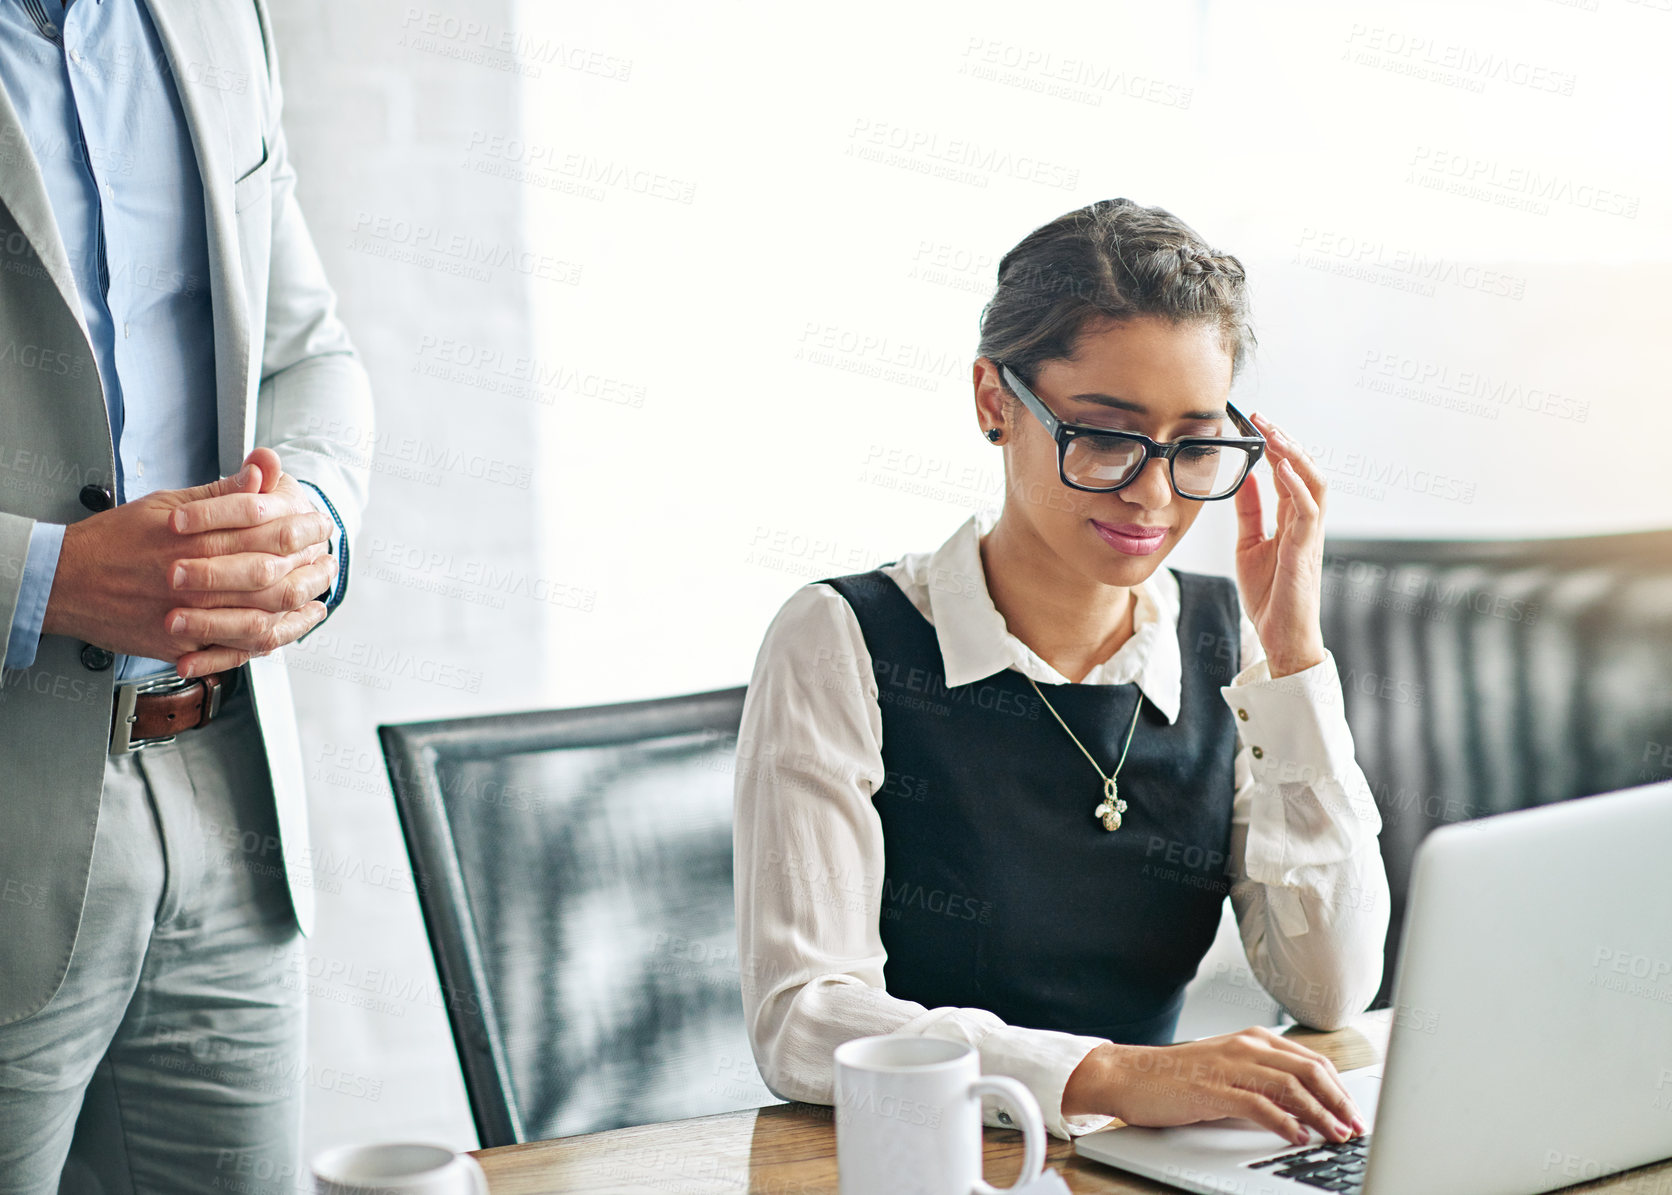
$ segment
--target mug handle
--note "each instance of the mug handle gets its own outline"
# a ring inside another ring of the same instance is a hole
[[[466,1167],[471,1173],[474,1187],[478,1195],[490,1195],[490,1189],[484,1173],[477,1160],[469,1154],[461,1152],[455,1155]]]
[[[1019,1115],[1019,1125],[1025,1137],[1024,1161],[1016,1183],[1010,1188],[995,1188],[979,1177],[973,1195],[993,1195],[1032,1183],[1040,1177],[1044,1168],[1046,1153],[1045,1132],[1040,1108],[1030,1090],[1016,1079],[1000,1076],[987,1076],[973,1081],[968,1090],[971,1098],[992,1094],[1006,1100]]]

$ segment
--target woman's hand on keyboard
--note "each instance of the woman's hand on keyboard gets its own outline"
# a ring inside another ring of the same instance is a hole
[[[1342,1086],[1336,1069],[1327,1057],[1263,1027],[1169,1046],[1136,1046],[1107,1043],[1093,1050],[1071,1075],[1063,1094],[1063,1115],[1112,1114],[1127,1124],[1158,1127],[1180,1125],[1227,1117],[1240,1117],[1267,1127],[1298,1146],[1306,1143],[1313,1128],[1329,1140],[1340,1141],[1369,1130],[1368,1125]]]

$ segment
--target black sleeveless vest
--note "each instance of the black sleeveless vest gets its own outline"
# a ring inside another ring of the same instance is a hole
[[[886,843],[880,930],[888,993],[928,1006],[984,1007],[1010,1024],[1097,1036],[1136,1045],[1171,1042],[1186,985],[1214,938],[1227,886],[1236,727],[1217,687],[1232,680],[1240,650],[1240,617],[1235,585],[1226,579],[1179,572],[1182,705],[1173,725],[1146,700],[1117,784],[1128,807],[1119,831],[1107,832],[1093,813],[1102,798],[1102,780],[1020,673],[1011,668],[967,685],[947,687],[936,632],[890,577],[879,570],[826,580],[853,608],[869,650],[879,693],[886,781],[873,796]],[[1041,686],[1050,702],[1106,772],[1118,761],[1139,695],[1137,684]]]

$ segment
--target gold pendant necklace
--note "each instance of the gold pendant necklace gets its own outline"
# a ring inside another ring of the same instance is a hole
[[[1103,800],[1094,810],[1094,816],[1100,819],[1105,830],[1111,832],[1118,830],[1122,822],[1122,815],[1127,809],[1127,802],[1118,796],[1117,777],[1123,766],[1137,725],[1144,699],[1140,689],[1132,721],[1120,758],[1113,772],[1105,775],[1094,758],[1060,716],[1030,676],[1029,681],[1046,707],[1085,756],[1103,782]]]

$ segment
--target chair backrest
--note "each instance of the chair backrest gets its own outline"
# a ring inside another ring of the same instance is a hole
[[[755,1068],[743,1021],[732,880],[732,770],[744,690],[740,688],[617,705],[385,726],[379,732],[481,1144],[486,1147],[776,1103]]]
[[[1325,546],[1324,633],[1340,671],[1358,759],[1374,791],[1385,823],[1381,841],[1394,904],[1381,1002],[1389,998],[1415,847],[1437,825],[1647,783],[1672,776],[1672,532],[1659,531],[1580,538],[1498,542],[1332,540]]]

